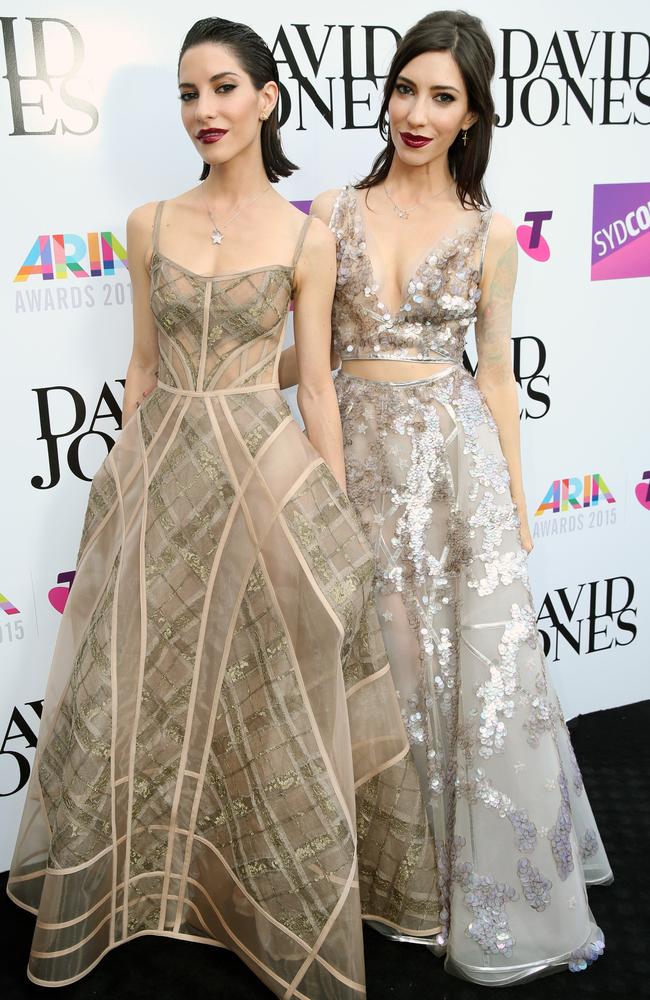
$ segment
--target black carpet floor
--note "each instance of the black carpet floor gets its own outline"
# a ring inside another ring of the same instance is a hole
[[[571,723],[572,737],[594,813],[615,874],[613,886],[590,889],[591,908],[606,937],[606,955],[582,973],[563,972],[522,985],[500,990],[479,987],[445,975],[441,962],[420,946],[397,945],[366,928],[366,969],[369,1000],[485,1000],[498,996],[502,1000],[569,1000],[576,998],[639,1000],[650,995],[650,913],[646,871],[650,832],[650,787],[648,757],[650,730],[650,701],[583,716]],[[230,953],[196,944],[144,936],[110,952],[86,978],[57,992],[71,1000],[174,1000],[190,998],[216,1000],[270,1000],[271,995],[239,960]],[[44,990],[28,982],[24,973],[35,919],[9,901],[4,891],[7,876],[0,876],[0,998],[7,1000],[44,995]]]

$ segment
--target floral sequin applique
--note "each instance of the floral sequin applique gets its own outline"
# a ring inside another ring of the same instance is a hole
[[[511,608],[512,620],[506,624],[498,649],[500,656],[499,661],[490,665],[490,677],[477,689],[477,698],[483,702],[479,732],[480,756],[488,759],[496,753],[503,753],[506,728],[503,718],[511,718],[514,710],[514,697],[519,685],[519,674],[517,660],[518,652],[524,643],[536,645],[536,630],[533,610],[528,606],[521,608],[514,603]]]
[[[524,897],[530,906],[539,912],[545,910],[551,903],[550,891],[553,883],[543,875],[540,870],[533,865],[528,858],[521,858],[517,865],[517,873],[520,880]]]
[[[519,851],[528,853],[535,849],[537,841],[537,829],[525,810],[517,808],[508,795],[497,790],[487,778],[482,769],[477,769],[474,779],[470,786],[470,797],[481,802],[488,807],[497,810],[500,816],[507,818],[515,832],[515,842]]]
[[[574,869],[574,863],[571,845],[571,837],[572,823],[568,787],[565,774],[562,770],[558,777],[558,784],[561,794],[561,802],[556,823],[548,833],[551,849],[558,873],[562,881],[566,880]]]
[[[506,903],[514,901],[519,897],[516,890],[506,883],[498,882],[494,877],[477,874],[470,863],[466,862],[456,868],[455,879],[464,891],[464,901],[472,912],[473,918],[466,928],[467,935],[479,945],[486,954],[501,954],[510,957],[515,941],[508,922],[506,911]]]

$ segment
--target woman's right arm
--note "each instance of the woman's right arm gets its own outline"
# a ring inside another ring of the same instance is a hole
[[[278,376],[281,389],[286,389],[298,384],[298,367],[295,346],[284,349],[280,357]],[[328,228],[338,190],[332,189],[317,196],[312,203],[309,214],[321,220]],[[332,345],[330,351],[330,370],[336,370],[340,364],[340,360]]]
[[[127,219],[127,250],[133,298],[133,346],[127,373],[123,407],[122,426],[128,421],[147,394],[156,386],[159,360],[158,334],[149,302],[150,282],[148,267],[151,255],[155,204],[148,204],[135,209]]]

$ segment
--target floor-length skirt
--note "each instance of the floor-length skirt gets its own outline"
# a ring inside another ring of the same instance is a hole
[[[349,502],[272,387],[192,393],[159,386],[130,421],[93,481],[75,579],[61,624],[46,696],[39,745],[8,885],[12,899],[38,916],[28,973],[40,985],[65,985],[87,973],[108,950],[141,934],[160,934],[226,947],[236,952],[277,996],[320,999],[363,996],[362,912],[403,933],[429,935],[439,929],[435,854],[372,600],[373,559]]]
[[[612,878],[557,698],[544,661],[527,576],[527,556],[521,546],[518,517],[510,495],[508,473],[495,424],[474,379],[459,365],[418,381],[381,383],[339,372],[336,383],[343,424],[348,490],[377,558],[375,589],[381,626],[436,845],[442,930],[436,937],[437,948],[446,950],[446,969],[480,983],[499,985],[562,967],[582,969],[603,951],[603,936],[590,913],[585,886]]]

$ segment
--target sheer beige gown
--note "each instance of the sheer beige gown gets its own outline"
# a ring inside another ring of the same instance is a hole
[[[350,503],[295,421],[278,389],[277,371],[295,263],[212,277],[197,276],[161,253],[158,243],[162,203],[156,214],[150,302],[159,329],[160,384],[133,416],[93,480],[75,578],[61,626],[48,685],[37,754],[9,879],[10,898],[38,916],[27,973],[34,982],[49,986],[69,984],[90,971],[108,950],[141,934],[164,935],[233,949],[277,996],[317,999],[364,996],[361,913],[407,935],[430,935],[438,929],[438,895],[432,842],[372,600],[373,559]]]
[[[585,886],[611,881],[612,875],[541,648],[517,517],[497,428],[476,382],[463,365],[464,340],[474,321],[491,211],[468,213],[468,224],[440,240],[423,258],[409,282],[400,310],[393,315],[382,302],[369,257],[368,240],[355,189],[343,188],[336,201],[330,223],[338,242],[338,274],[333,316],[334,345],[342,359],[432,362],[432,375],[412,381],[375,381],[340,371],[336,383],[343,428],[348,491],[376,557],[375,595],[384,639],[421,784],[422,796],[435,840],[442,929],[435,944],[446,952],[446,970],[485,985],[503,985],[563,968],[581,970],[603,952],[603,936],[590,911]]]

